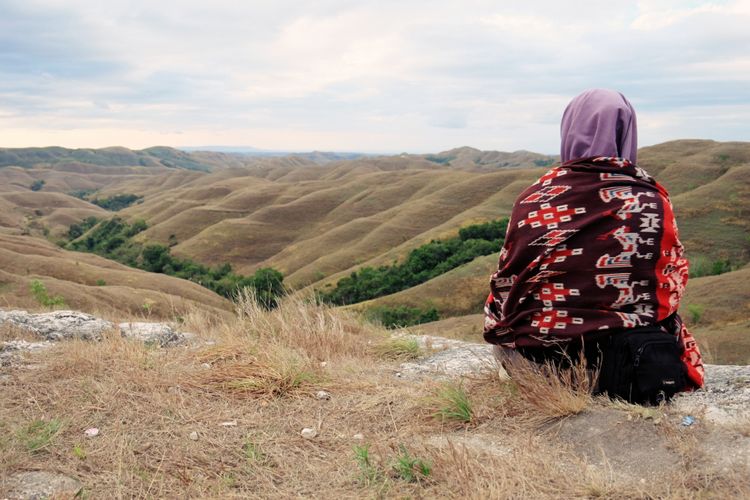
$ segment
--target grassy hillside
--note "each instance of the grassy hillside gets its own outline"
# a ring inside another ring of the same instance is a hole
[[[210,263],[229,261],[244,274],[267,265],[282,270],[292,286],[325,286],[363,265],[378,266],[403,258],[410,250],[435,238],[449,237],[463,225],[507,215],[517,194],[541,174],[542,168],[485,169],[463,168],[408,155],[383,158],[365,158],[331,163],[325,166],[298,165],[273,159],[249,169],[218,172],[187,183],[179,187],[147,195],[143,203],[125,210],[124,214],[149,220],[150,228],[142,237],[165,243],[172,237],[178,242],[174,252]],[[748,228],[743,215],[750,207],[748,164],[743,163],[750,150],[748,143],[715,143],[708,141],[680,141],[642,149],[643,164],[672,191],[683,240],[693,257],[713,261],[727,258],[737,266],[748,260]],[[685,146],[684,162],[675,161],[675,152]]]
[[[489,220],[508,213],[518,191],[539,175],[541,169],[509,169],[486,173],[474,173],[442,167],[423,168],[421,163],[390,171],[391,161],[359,160],[325,168],[285,168],[286,173],[267,170],[229,177],[222,174],[211,175],[195,183],[146,198],[144,203],[125,210],[124,214],[148,220],[151,226],[141,237],[166,243],[173,234],[179,243],[174,249],[177,254],[185,254],[207,263],[230,261],[241,273],[268,266],[280,269],[294,286],[306,285],[327,277],[331,280],[360,264],[379,265],[405,256],[408,251],[432,239],[455,235],[458,228],[469,223]]]
[[[65,304],[58,306],[89,312],[97,312],[108,317],[143,317],[172,319],[190,309],[198,309],[215,313],[227,312],[233,310],[230,302],[192,282],[137,270],[94,255],[63,250],[39,238],[0,234],[0,307],[33,310],[44,309],[43,305],[32,295],[31,282],[37,280],[43,283],[50,297],[60,296]]]
[[[128,220],[145,219],[150,227],[136,237],[145,242],[171,245],[173,254],[211,266],[229,262],[237,272],[248,275],[265,266],[283,271],[286,284],[296,288],[327,289],[362,266],[376,267],[402,261],[410,251],[432,240],[454,237],[460,227],[508,216],[516,196],[545,170],[542,166],[553,158],[526,152],[504,153],[461,148],[432,155],[404,155],[336,160],[321,164],[304,157],[238,159],[237,155],[188,154],[194,161],[218,162],[209,173],[168,167],[156,160],[148,166],[115,166],[141,158],[166,158],[172,152],[158,148],[139,152],[98,150],[100,155],[118,154],[114,165],[97,165],[76,159],[60,160],[71,152],[59,151],[34,167],[0,167],[0,224],[8,234],[61,235],[76,218],[110,215],[100,208],[66,194],[79,189],[93,189],[98,197],[133,193],[143,200],[117,213]],[[750,143],[723,143],[685,139],[641,149],[638,162],[671,191],[683,242],[696,269],[740,268],[750,260]],[[487,277],[494,268],[496,257],[489,255],[415,287],[363,305],[401,305],[436,308],[442,317],[476,313],[485,296]],[[46,181],[39,191],[31,191],[32,182]],[[709,313],[702,321],[715,321]]]

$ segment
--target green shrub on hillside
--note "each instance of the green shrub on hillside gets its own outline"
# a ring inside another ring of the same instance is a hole
[[[99,220],[95,217],[92,216],[85,219],[80,223],[76,224],[72,224],[69,228],[68,233],[68,239],[71,240],[77,239],[90,229],[95,226],[98,221]]]
[[[97,254],[146,271],[165,274],[192,281],[228,298],[233,298],[238,289],[248,287],[254,289],[257,300],[270,309],[277,305],[277,299],[284,294],[283,275],[277,270],[270,268],[259,269],[251,277],[234,273],[230,264],[226,263],[220,266],[212,267],[197,263],[189,259],[183,259],[173,256],[169,247],[157,244],[145,244],[132,238],[148,228],[146,222],[140,219],[129,224],[117,216],[108,220],[97,223],[96,219],[92,218],[70,227],[69,236],[73,240],[67,246],[72,249]]]
[[[385,306],[381,306],[370,308],[367,312],[367,316],[370,320],[378,322],[387,328],[400,328],[440,320],[437,308],[423,309],[410,307],[403,305],[393,307]]]
[[[127,207],[144,198],[134,194],[118,194],[108,198],[93,198],[90,202],[103,208],[110,211],[118,211]]]
[[[729,259],[723,259],[711,260],[703,256],[697,256],[690,259],[689,277],[694,278],[717,275],[733,271],[739,267],[731,262]]]
[[[33,191],[38,191],[42,189],[45,184],[45,180],[36,180],[30,185],[30,189]]]
[[[415,286],[468,262],[477,257],[490,254],[499,250],[504,238],[508,220],[503,219],[461,228],[458,237],[445,240],[434,240],[411,251],[403,263],[375,268],[365,267],[340,280],[332,291],[320,293],[321,300],[335,304],[342,305],[355,303],[394,293]]]
[[[39,280],[32,280],[30,284],[30,289],[32,294],[39,304],[46,307],[65,307],[65,302],[63,297],[59,295],[52,297],[49,296],[46,286]]]

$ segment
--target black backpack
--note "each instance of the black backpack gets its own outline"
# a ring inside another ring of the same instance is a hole
[[[667,333],[659,325],[654,325],[620,332],[611,337],[607,345],[599,345],[603,349],[597,393],[603,393],[612,398],[620,398],[631,403],[644,404],[658,404],[669,400],[675,394],[684,389],[687,383],[686,368],[681,359],[681,345],[677,336]]]

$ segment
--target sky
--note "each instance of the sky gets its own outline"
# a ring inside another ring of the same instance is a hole
[[[638,115],[640,146],[683,138],[750,141],[750,0],[539,1],[279,0],[159,0],[0,0],[0,147],[59,146],[72,147],[243,146],[286,151],[435,152],[466,145],[489,150],[529,150],[551,154],[559,151],[559,121],[567,102],[584,89],[599,87],[617,89],[632,101]]]

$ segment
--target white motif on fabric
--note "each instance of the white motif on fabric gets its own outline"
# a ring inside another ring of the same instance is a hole
[[[617,300],[611,304],[611,307],[617,309],[626,305],[635,304],[650,299],[650,293],[642,293],[636,294],[633,289],[637,286],[648,286],[650,280],[630,281],[630,273],[617,273],[613,274],[596,274],[595,281],[598,287],[603,289],[609,286],[615,287],[619,293]]]
[[[603,156],[601,157],[597,157],[592,160],[595,162],[602,162],[611,163],[616,165],[622,167],[630,166],[632,163],[627,159],[619,157],[609,157]]]
[[[536,185],[540,184],[543,186],[547,186],[551,184],[552,180],[556,178],[567,174],[569,170],[565,169],[556,168],[548,171],[532,185]]]
[[[632,176],[625,174],[604,173],[600,173],[600,180],[615,180],[632,181]]]
[[[633,213],[640,213],[647,208],[657,209],[657,204],[652,202],[646,203],[642,203],[640,198],[645,196],[651,198],[655,197],[655,193],[648,191],[640,192],[635,195],[632,191],[632,187],[628,186],[620,186],[616,187],[610,187],[599,189],[600,198],[607,203],[614,200],[623,200],[623,205],[617,212],[617,217],[623,220],[629,219]]]
[[[531,277],[525,280],[529,283],[547,282],[549,278],[566,274],[566,272],[560,271],[556,271],[544,270]]]
[[[662,271],[663,279],[660,279],[660,287],[669,290],[669,297],[670,311],[672,312],[679,306],[679,302],[685,290],[688,277],[688,261],[683,256],[684,251],[682,246],[678,242],[678,246],[673,247],[671,251],[666,249],[663,253],[665,257],[670,257],[670,261],[666,263]]]
[[[531,246],[544,246],[553,247],[562,243],[572,235],[578,232],[578,230],[566,230],[554,229],[541,236],[530,243]]]
[[[640,303],[635,305],[633,310],[636,315],[648,317],[650,318],[653,317],[655,313],[653,304],[644,303]]]
[[[507,247],[508,246],[503,246],[500,252],[499,256],[499,260],[500,262],[504,262],[507,257],[508,257],[509,251]]]
[[[529,195],[520,202],[521,204],[534,203],[541,203],[548,202],[571,189],[571,186],[567,185],[560,185],[558,186],[547,186]]]
[[[661,220],[658,214],[654,213],[644,213],[640,219],[641,223],[640,226],[641,232],[646,233],[657,233],[661,226],[660,225]]]
[[[653,255],[651,252],[643,254],[639,253],[639,244],[654,246],[654,238],[642,239],[637,232],[627,232],[628,226],[622,226],[602,236],[607,237],[612,236],[623,246],[623,251],[614,257],[607,254],[602,255],[596,262],[596,267],[601,269],[614,268],[632,267],[631,259],[634,257],[645,259],[652,259]]]
[[[499,276],[494,276],[491,278],[495,288],[497,289],[502,288],[511,288],[517,279],[517,275],[512,275],[507,277]]]
[[[638,326],[647,326],[648,324],[641,319],[639,315],[634,313],[630,313],[616,312],[617,316],[619,316],[623,323],[623,328],[634,328]]]
[[[556,229],[560,223],[570,222],[573,215],[584,214],[587,210],[583,207],[569,209],[567,203],[553,207],[548,203],[543,203],[538,210],[530,211],[525,219],[518,222],[518,227],[520,228],[528,224],[533,228],[537,228],[543,225],[548,229]]]
[[[539,292],[533,295],[534,299],[539,300],[547,307],[552,307],[554,302],[565,302],[567,296],[580,296],[580,290],[576,289],[569,289],[565,288],[563,283],[550,283],[540,287]]]
[[[549,333],[551,329],[560,330],[565,330],[568,324],[578,325],[583,324],[583,318],[570,316],[568,311],[550,307],[544,307],[541,312],[534,313],[532,317],[531,326],[538,329],[540,333],[545,334]]]
[[[647,172],[647,171],[640,167],[635,167],[636,175],[638,177],[645,180],[650,181],[652,180],[652,178]]]
[[[550,252],[547,253],[543,258],[540,256],[534,261],[541,261],[539,266],[540,270],[545,270],[552,264],[561,263],[571,256],[578,256],[583,254],[583,248],[567,249],[567,245],[560,245]]]

